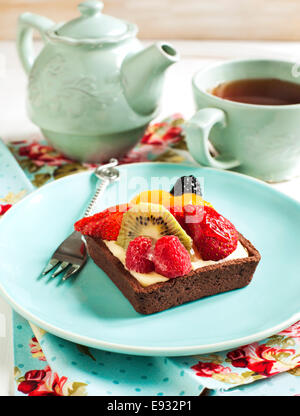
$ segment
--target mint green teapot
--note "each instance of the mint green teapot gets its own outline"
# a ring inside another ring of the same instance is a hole
[[[164,74],[167,67],[178,60],[178,54],[171,44],[159,42],[144,49],[141,43],[136,37],[137,29],[136,25],[102,14],[103,3],[89,0],[78,5],[81,17],[63,24],[56,24],[47,18],[29,13],[22,14],[19,19],[17,42],[18,53],[23,66],[29,77],[27,104],[29,118],[41,129],[44,135],[53,146],[67,156],[77,160],[89,162],[101,162],[113,157],[121,157],[136,144],[150,121],[156,116],[163,83]],[[45,44],[39,55],[35,58],[32,35],[33,29],[39,31]]]

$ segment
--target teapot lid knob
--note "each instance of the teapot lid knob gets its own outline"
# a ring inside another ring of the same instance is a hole
[[[92,16],[97,14],[101,12],[104,6],[103,2],[95,0],[89,0],[83,2],[78,5],[78,8],[80,12],[83,16]]]
[[[98,45],[106,43],[117,43],[131,37],[135,36],[137,29],[135,25],[108,15],[102,14],[103,2],[95,0],[88,0],[82,2],[77,6],[81,14],[80,16],[66,23],[59,25],[51,35],[53,39],[70,44],[79,44]]]

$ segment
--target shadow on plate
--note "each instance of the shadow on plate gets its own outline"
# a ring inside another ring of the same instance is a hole
[[[74,293],[80,302],[84,302],[86,307],[91,309],[94,313],[102,318],[114,320],[127,319],[140,317],[143,318],[144,316],[136,312],[130,303],[109,278],[101,269],[97,267],[91,259],[88,260],[86,265],[76,278],[75,284],[73,286]]]

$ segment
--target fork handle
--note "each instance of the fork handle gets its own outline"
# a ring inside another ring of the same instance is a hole
[[[106,188],[109,183],[116,181],[119,177],[119,171],[116,167],[118,164],[118,160],[112,157],[108,163],[99,167],[95,169],[94,173],[97,178],[101,180],[100,184],[97,186],[96,191],[85,212],[83,217],[88,217],[91,213],[99,196]]]
[[[106,188],[110,181],[107,179],[102,179],[96,190],[96,191],[85,212],[84,215],[84,217],[88,217],[91,213],[95,205],[97,200],[100,195]]]

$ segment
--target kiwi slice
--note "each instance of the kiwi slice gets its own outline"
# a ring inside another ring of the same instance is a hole
[[[163,206],[161,205],[149,203],[140,203],[135,205],[125,213],[124,213],[118,238],[116,243],[126,249],[130,241],[139,236],[145,236],[149,237],[155,241],[161,237],[167,235],[173,235],[177,236],[186,249],[190,250],[192,246],[192,240],[183,229],[172,214]]]

